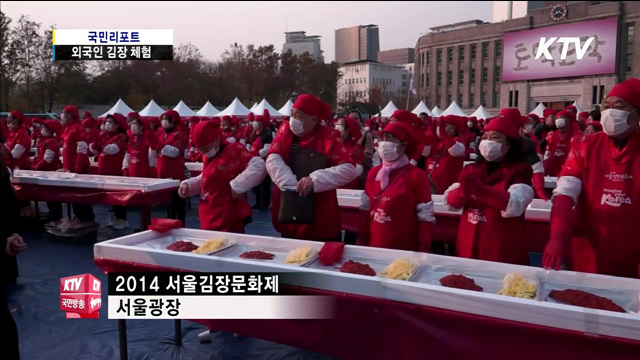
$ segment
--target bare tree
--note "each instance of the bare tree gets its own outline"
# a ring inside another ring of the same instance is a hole
[[[0,58],[0,95],[2,98],[0,105],[6,111],[11,111],[9,99],[12,90],[16,84],[17,62],[12,52],[13,48],[12,40],[13,42],[13,31],[10,26],[12,20],[4,13],[0,10],[0,54],[4,54]]]
[[[19,76],[25,87],[25,96],[27,103],[27,108],[32,112],[32,85],[34,78],[34,69],[38,61],[39,46],[41,42],[39,31],[42,24],[29,20],[28,16],[22,15],[18,22],[16,29],[12,32],[13,36],[12,46],[12,56],[16,57]]]

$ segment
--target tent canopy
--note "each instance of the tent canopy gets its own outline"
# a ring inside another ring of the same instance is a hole
[[[463,116],[467,116],[461,109],[455,101],[449,105],[449,107],[440,115],[445,116],[450,115]]]
[[[199,116],[192,110],[181,100],[176,106],[173,110],[175,110],[182,117]]]
[[[436,105],[431,111],[433,115],[434,116],[438,117],[442,115],[442,110]]]
[[[580,112],[584,112],[583,111],[578,104],[577,101],[574,101],[574,103],[572,105],[576,107],[578,115]]]
[[[142,109],[139,113],[140,116],[161,116],[164,112],[164,111],[161,107],[157,105],[158,104],[152,99],[143,110]]]
[[[258,105],[257,101],[256,103],[255,101],[254,103],[251,107],[250,109],[249,107],[250,111],[251,111],[257,107]]]
[[[242,104],[237,97],[236,97],[230,105],[217,115],[220,116],[237,116],[246,117],[250,111],[247,107]]]
[[[412,112],[412,113],[416,115],[420,115],[422,113],[427,113],[428,116],[434,116],[430,109],[429,109],[423,101],[421,101]]]
[[[480,106],[474,113],[469,116],[471,117],[475,117],[480,120],[481,119],[487,119],[492,117],[486,110],[483,105],[480,105]]]
[[[129,113],[135,111],[129,107],[122,99],[119,99],[113,107],[99,117],[103,118],[110,114],[119,113],[125,116]]]
[[[277,111],[284,116],[290,116],[292,105],[293,107],[293,102],[290,100],[288,100],[286,104],[280,109]]]
[[[381,112],[381,116],[384,117],[389,117],[397,110],[398,110],[396,106],[394,105],[392,101],[390,101]]]
[[[268,103],[266,99],[264,99],[250,111],[256,115],[261,115],[263,114],[265,109],[268,110],[271,117],[280,117],[284,116],[279,111],[274,108]]]
[[[544,116],[544,111],[546,108],[546,107],[543,103],[539,103],[536,108],[532,111],[531,110],[530,114],[534,114],[541,118],[545,117]]]
[[[197,113],[198,116],[209,117],[216,116],[219,112],[208,100],[207,102]]]

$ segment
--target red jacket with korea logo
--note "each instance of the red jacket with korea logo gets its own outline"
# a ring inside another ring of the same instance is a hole
[[[203,171],[201,177],[201,185],[199,209],[199,216],[202,229],[208,230],[243,233],[244,229],[243,219],[247,216],[243,209],[251,211],[247,199],[237,202],[233,202],[230,182],[246,169],[250,160],[255,156],[242,145],[236,142],[231,144],[223,142],[219,151],[214,158],[204,157]]]
[[[158,154],[157,173],[158,178],[171,178],[177,180],[184,180],[185,174],[185,164],[184,151],[188,144],[188,139],[186,134],[179,129],[173,129],[168,133],[165,131],[161,132],[158,142],[157,150]],[[179,154],[174,158],[160,154],[165,145],[173,146],[179,150]]]
[[[447,195],[447,201],[453,208],[463,208],[456,246],[457,255],[461,257],[500,262],[525,265],[529,263],[527,249],[523,241],[523,234],[525,227],[525,218],[524,214],[518,217],[504,218],[501,213],[501,209],[493,208],[463,193],[460,187],[450,191]],[[492,188],[507,191],[512,184],[519,184],[532,185],[533,170],[526,162],[518,163],[510,163],[502,162],[491,174],[487,174],[487,164],[473,163],[464,168],[460,176],[469,171],[480,171],[482,183]]]
[[[60,144],[58,139],[55,135],[46,137],[42,136],[39,139],[37,155],[33,160],[32,166],[33,170],[42,171],[55,171],[59,169],[61,165],[59,157],[60,157]],[[45,154],[48,149],[54,152],[54,160],[50,163],[44,160]]]
[[[368,175],[365,187],[365,193],[370,200],[369,219],[369,246],[412,251],[420,251],[419,227],[423,221],[419,221],[417,215],[417,205],[431,201],[431,195],[429,181],[425,172],[414,166],[407,164],[406,166],[392,171],[389,176],[389,185],[383,192],[380,187],[380,182],[375,180],[378,173],[382,168],[382,164],[372,168]]]
[[[562,167],[568,156],[572,145],[572,140],[576,134],[571,128],[564,133],[558,130],[551,132],[547,137],[547,147],[543,162],[544,171],[546,176],[558,176],[562,169]]]
[[[18,167],[20,169],[26,170],[30,169],[30,158],[31,140],[27,130],[21,126],[16,129],[10,131],[6,139],[5,144],[10,151],[13,151],[15,146],[19,145],[23,146],[25,150],[19,158],[14,158],[12,155],[14,167]]]
[[[73,172],[76,170],[77,154],[77,143],[80,141],[84,141],[84,135],[86,132],[84,125],[78,120],[68,120],[68,123],[64,127],[63,133],[61,137],[63,144],[62,157],[63,155],[63,169]]]
[[[582,180],[582,189],[577,200],[576,217],[570,253],[567,259],[570,267],[575,271],[597,273],[615,276],[637,277],[640,264],[640,233],[636,227],[640,218],[640,130],[636,130],[622,150],[615,146],[613,140],[603,132],[584,136],[576,140],[560,176],[570,176]],[[568,213],[566,221],[573,221]]]
[[[126,134],[118,132],[110,135],[103,147],[98,159],[98,171],[99,175],[122,176],[122,165],[127,147],[127,141]],[[118,152],[114,154],[108,154],[104,152],[106,147],[113,144],[118,146]]]
[[[154,134],[149,131],[144,131],[144,133],[140,135],[130,134],[127,150],[129,157],[129,167],[127,172],[129,177],[151,177],[151,171],[149,163],[149,149],[156,149],[157,143],[157,139],[154,138]]]
[[[334,237],[341,233],[341,225],[336,190],[315,193],[314,214],[315,218],[313,224],[283,224],[278,221],[278,214],[280,206],[280,189],[274,183],[272,198],[272,221],[276,230],[281,233],[297,239],[322,240]],[[353,161],[345,149],[339,137],[339,133],[332,128],[318,124],[312,133],[299,138],[298,146],[326,155],[329,167],[347,163],[354,165]],[[271,145],[269,153],[282,154],[286,152],[287,156],[282,156],[285,163],[289,165],[289,150],[284,147],[288,136],[296,136],[291,133],[289,122],[283,122],[277,132],[276,136]]]

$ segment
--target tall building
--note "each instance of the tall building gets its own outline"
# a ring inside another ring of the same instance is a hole
[[[380,48],[379,43],[379,31],[377,25],[361,25],[353,27],[338,29],[335,32],[335,61],[339,63],[344,63],[358,61],[371,60],[376,61],[378,52]]]
[[[377,61],[385,64],[396,65],[402,65],[414,62],[414,54],[415,50],[412,48],[403,48],[399,49],[385,50],[378,52]]]
[[[501,107],[518,107],[523,114],[531,111],[539,102],[557,110],[576,101],[582,109],[590,110],[599,104],[616,83],[632,77],[640,78],[640,2],[631,1],[617,2],[591,2],[583,1],[554,4],[529,11],[526,16],[496,23],[485,23],[478,20],[432,28],[432,32],[420,37],[416,45],[415,72],[415,82],[421,98],[427,105],[445,108],[454,100],[464,109],[471,111],[483,104],[494,115]],[[561,60],[562,44],[554,44],[550,50],[551,58],[535,58],[541,37],[573,37],[583,33],[585,43],[589,37],[595,37],[582,60],[578,59],[575,51],[570,51],[566,59]]]
[[[364,60],[341,64],[339,69],[342,75],[338,82],[337,89],[338,102],[368,102],[374,88],[378,94],[381,100],[388,99],[394,96],[401,96],[408,88],[408,82],[406,72],[402,66],[388,65],[369,60]]]
[[[538,8],[545,6],[543,1],[493,1],[493,22],[499,22],[507,20],[524,17],[531,11]]]
[[[285,32],[285,43],[282,52],[284,53],[291,50],[294,55],[301,55],[308,52],[310,56],[320,61],[324,62],[323,52],[321,49],[320,36],[306,36],[306,32],[302,31],[296,31],[294,32]]]

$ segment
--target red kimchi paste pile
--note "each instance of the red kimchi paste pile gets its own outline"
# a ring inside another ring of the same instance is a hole
[[[461,289],[466,290],[483,292],[483,288],[475,284],[474,280],[459,274],[452,274],[439,279],[442,286]]]
[[[198,248],[198,246],[188,241],[178,241],[168,246],[167,247],[168,250],[176,251],[181,252],[190,252]]]
[[[560,303],[588,308],[612,311],[625,313],[626,311],[621,307],[614,303],[612,300],[599,296],[583,291],[571,289],[561,291],[557,290],[552,290],[549,295],[549,297]]]
[[[376,275],[375,271],[368,265],[364,264],[351,260],[349,260],[342,265],[339,269],[341,272],[357,274],[361,275],[374,276]]]
[[[242,258],[249,259],[253,259],[272,260],[275,256],[276,255],[270,253],[259,251],[250,251],[248,252],[244,252],[238,257]]]

